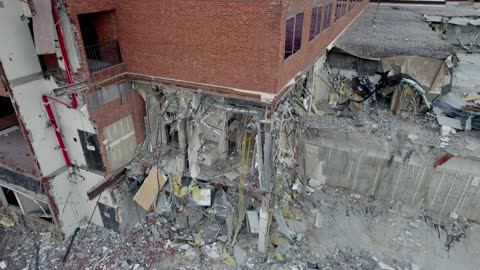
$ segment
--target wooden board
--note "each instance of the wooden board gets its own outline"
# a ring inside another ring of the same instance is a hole
[[[135,195],[133,199],[136,202],[143,208],[147,211],[151,211],[152,209],[158,194],[158,192],[162,190],[166,182],[166,178],[163,174],[159,173],[157,168],[158,167],[154,166],[138,191]]]

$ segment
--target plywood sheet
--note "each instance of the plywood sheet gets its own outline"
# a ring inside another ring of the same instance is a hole
[[[136,194],[133,199],[143,208],[147,211],[151,211],[154,203],[157,197],[158,192],[162,190],[166,182],[166,178],[163,174],[159,173],[159,172],[156,166],[153,166],[149,174],[140,188]]]

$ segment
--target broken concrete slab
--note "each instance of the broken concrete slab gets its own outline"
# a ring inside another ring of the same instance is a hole
[[[247,259],[247,254],[239,245],[235,245],[233,250],[233,254],[237,265],[241,265],[245,263],[246,263]]]
[[[480,150],[480,140],[466,139],[467,145],[465,146],[465,150],[466,149],[473,152],[473,151],[477,151]]]
[[[447,126],[458,130],[462,130],[463,129],[461,121],[458,119],[453,118],[445,116],[437,115],[437,120],[440,126]]]
[[[289,228],[290,229],[298,234],[298,233],[302,233],[302,234],[306,232],[307,230],[307,228],[305,222],[297,220],[287,219],[285,220]]]
[[[277,224],[279,232],[291,240],[296,236],[296,233],[292,230],[290,229],[285,220],[283,216],[279,210],[275,210],[273,213],[273,215]]]
[[[250,232],[253,233],[257,234],[259,231],[259,217],[257,212],[255,211],[247,211],[247,215],[248,225],[250,229]]]

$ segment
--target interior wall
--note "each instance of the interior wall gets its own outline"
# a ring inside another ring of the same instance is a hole
[[[28,23],[26,19],[21,19],[24,12],[22,7],[23,3],[20,1],[3,1],[3,8],[0,8],[0,36],[9,38],[2,38],[2,46],[0,46],[0,60],[10,81],[41,72],[41,68],[33,45],[33,41],[28,27]]]
[[[89,200],[87,196],[87,191],[104,179],[103,176],[84,170],[80,170],[80,173],[84,178],[69,179],[67,170],[51,180],[50,189],[51,195],[55,198],[59,211],[60,226],[63,233],[70,235],[74,231],[76,227],[87,223],[95,207],[97,199]],[[109,191],[104,191],[101,195],[99,202],[100,202],[111,207],[117,207]],[[96,209],[91,222],[99,226],[104,226],[98,209]]]

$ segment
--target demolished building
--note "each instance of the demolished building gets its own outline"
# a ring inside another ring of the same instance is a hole
[[[476,201],[480,176],[478,161],[478,88],[469,72],[475,75],[478,46],[478,11],[470,8],[451,8],[368,5],[366,1],[228,1],[222,6],[215,1],[187,1],[179,3],[151,3],[147,1],[38,1],[8,2],[0,9],[4,34],[13,37],[2,49],[2,126],[2,164],[0,197],[5,205],[18,206],[24,214],[50,221],[62,234],[71,235],[79,226],[92,223],[124,234],[151,211],[164,215],[180,229],[197,227],[202,221],[215,229],[214,234],[233,247],[242,231],[255,235],[259,252],[267,252],[274,231],[291,241],[301,239],[305,231],[293,213],[298,204],[296,199],[318,191],[324,185],[340,187],[387,202],[399,201],[417,208],[426,208],[439,219],[463,217],[477,221]],[[21,158],[13,155],[19,150],[11,145],[22,145]],[[219,252],[207,244],[205,253]],[[275,243],[276,250],[281,249],[282,243]]]
[[[80,225],[91,222],[120,232],[126,231],[156,206],[156,197],[165,184],[181,201],[187,193],[201,206],[209,206],[222,193],[213,191],[225,185],[225,192],[237,189],[240,182],[245,197],[248,189],[261,189],[261,198],[272,192],[276,143],[276,125],[272,119],[277,116],[274,109],[300,79],[305,78],[305,71],[312,62],[364,7],[367,2],[259,1],[248,3],[231,1],[224,5],[202,1],[151,5],[146,1],[87,1],[83,3],[68,1],[54,1],[2,2],[2,34],[11,38],[2,48],[2,116],[6,129],[2,129],[2,153],[6,162],[2,175],[2,202],[7,205],[19,206],[25,215],[36,215],[51,222],[63,233],[69,235]],[[181,17],[155,16],[159,20],[152,26],[149,14],[181,13],[192,18],[186,24]],[[161,185],[154,192],[147,176],[151,170],[150,176],[161,179]],[[263,198],[266,208],[273,203]],[[21,149],[20,157],[13,156]],[[238,21],[245,25],[238,29]]]

